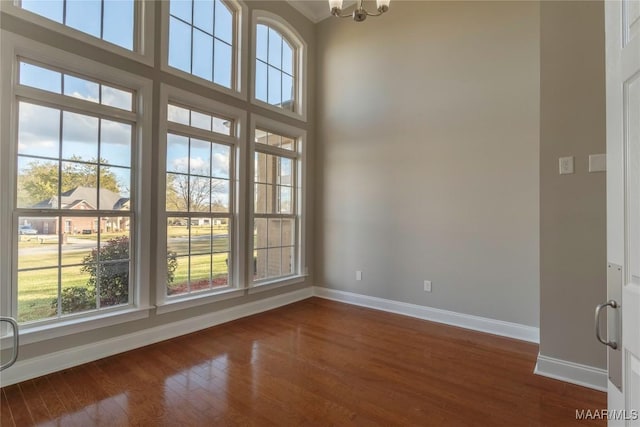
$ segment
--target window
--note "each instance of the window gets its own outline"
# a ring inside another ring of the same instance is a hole
[[[258,24],[256,28],[256,99],[290,111],[294,111],[295,91],[295,63],[294,50],[290,43],[275,29],[263,24]]]
[[[21,59],[19,66],[19,80],[21,85],[27,86],[50,92],[81,99],[87,101],[128,111],[133,111],[133,105],[134,93],[130,90],[118,88],[76,75],[57,71],[52,69],[36,65]]]
[[[131,305],[134,301],[133,283],[134,211],[131,206],[135,196],[133,181],[139,119],[135,106],[139,96],[135,88],[125,88],[18,57],[18,83],[16,87],[17,131],[15,197],[14,209],[17,262],[15,280],[17,292],[15,312],[20,323],[53,320],[66,316]]]
[[[90,0],[86,1],[70,0],[20,0],[19,4],[23,9],[105,41],[129,50],[135,50],[136,18],[136,9],[134,0]]]
[[[254,71],[252,101],[268,109],[299,119],[306,120],[305,80],[306,74],[306,45],[298,33],[284,20],[278,16],[262,10],[254,10],[253,17],[254,36],[252,49]]]
[[[304,125],[304,43],[285,21],[260,10],[253,27],[260,28],[259,47],[248,39],[248,7],[237,0],[172,0],[165,2],[122,0],[15,0],[0,3],[3,19],[1,79],[0,156],[0,241],[8,243],[0,248],[0,314],[18,318],[26,344],[147,317],[152,309],[159,314],[304,281],[303,209],[304,131],[280,121]],[[244,57],[266,69],[265,100],[255,99],[248,68],[239,66]],[[69,51],[79,46],[98,49],[95,59],[87,59]],[[162,43],[161,58],[152,58],[154,39]],[[251,113],[270,108],[270,120]],[[29,29],[16,34],[13,30],[26,22]],[[58,38],[75,42],[56,46]],[[46,40],[51,32],[61,36]],[[260,50],[255,60],[249,52]]]
[[[167,247],[166,270],[167,274],[166,293],[168,297],[183,296],[198,292],[213,292],[227,288],[233,283],[232,273],[235,261],[232,250],[234,227],[233,211],[235,193],[234,176],[235,120],[229,119],[172,102],[167,105],[166,176],[166,225]]]
[[[229,89],[235,89],[234,85],[236,69],[235,65],[235,12],[227,3],[221,0],[171,0],[169,7],[169,22],[168,65],[172,67]]]
[[[299,169],[301,165],[298,139],[258,128],[255,131],[255,143],[253,173],[253,258],[253,282],[257,284],[299,274],[299,217],[298,201],[300,190]]]

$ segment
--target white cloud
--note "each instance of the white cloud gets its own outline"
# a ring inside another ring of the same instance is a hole
[[[174,170],[179,171],[187,171],[188,169],[188,157],[181,157],[173,160],[172,163]]]
[[[103,119],[101,125],[101,142],[105,143],[131,146],[131,125]]]
[[[102,104],[118,108],[124,109],[130,111],[132,107],[132,93],[124,91],[110,87],[111,86],[102,85]]]
[[[54,157],[58,155],[57,151],[59,144],[59,125],[60,121],[59,110],[57,109],[21,102],[19,105],[19,135],[18,148],[20,153],[25,154],[31,154]]]
[[[198,158],[191,158],[191,168],[194,169],[203,169],[207,168],[208,170],[208,164],[205,160],[200,157],[196,157]]]
[[[172,163],[174,170],[179,171],[187,171],[189,167],[189,157],[180,157],[173,160]],[[208,168],[208,164],[205,160],[200,157],[191,158],[191,169],[203,169]]]
[[[63,141],[76,142],[84,142],[93,144],[97,144],[98,138],[98,118],[76,113],[64,111],[63,114]]]
[[[90,96],[86,96],[80,93],[80,92],[75,91],[71,93],[67,93],[66,95],[76,98],[88,101],[95,103],[99,103],[99,99],[96,97]]]
[[[176,106],[170,104],[168,107],[168,120],[173,122],[180,123],[187,125],[189,124],[189,110]]]
[[[229,156],[221,153],[213,153],[213,175],[218,176],[227,177],[229,173]]]

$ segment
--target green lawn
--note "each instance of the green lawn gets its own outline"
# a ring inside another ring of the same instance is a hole
[[[189,257],[191,262],[191,274],[190,281],[193,283],[203,280],[208,280],[211,274],[214,279],[227,275],[227,264],[228,253],[218,253],[213,255],[213,270],[211,270],[211,260],[210,255],[195,255],[190,257],[186,256],[177,258],[178,264],[175,274],[173,283],[168,286],[170,292],[177,289],[186,287],[186,284],[189,280]]]
[[[213,252],[229,251],[228,238],[224,237],[225,238],[207,239],[195,239],[191,241],[191,253],[206,253],[211,252],[211,244],[213,247]],[[179,255],[187,255],[189,250],[189,243],[187,239],[178,241],[170,238],[168,242],[168,250],[176,252]]]
[[[196,236],[210,234],[217,235],[224,234],[228,234],[228,228],[225,224],[224,226],[214,226],[212,231],[210,226],[191,226],[191,235]],[[167,226],[167,236],[170,237],[188,236],[189,230],[187,226]]]
[[[45,319],[56,315],[52,304],[58,297],[58,275],[60,274],[63,289],[67,287],[86,287],[90,276],[80,271],[82,266],[64,267],[64,265],[82,264],[83,259],[91,253],[91,249],[84,249],[80,251],[66,252],[63,244],[62,267],[59,274],[58,264],[57,240],[47,240],[43,243],[37,243],[33,240],[19,242],[18,269],[43,268],[38,270],[24,271],[18,273],[18,321],[22,322]],[[202,280],[208,280],[211,270],[211,259],[209,255],[191,255],[191,283]],[[213,251],[229,251],[228,237],[211,239],[193,239],[191,247],[192,254],[209,252],[213,241]],[[169,288],[177,291],[188,282],[189,256],[178,256],[178,263],[173,284]],[[169,249],[186,255],[188,250],[188,241],[171,241],[171,237],[183,237],[186,227],[170,226],[168,230],[169,240]],[[227,263],[228,253],[213,253],[213,279],[227,276]],[[192,236],[203,236],[210,232],[210,227],[192,227]],[[97,235],[79,235],[72,238],[97,241]],[[228,231],[226,226],[213,231],[214,235],[226,235]],[[103,240],[123,235],[119,234],[110,235],[103,234]],[[47,248],[54,250],[44,252],[38,250]]]
[[[57,299],[58,289],[58,276],[59,272],[58,268],[49,268],[47,269],[18,272],[18,321],[22,322],[41,319],[55,316],[55,308],[52,307],[52,303]],[[63,288],[75,286],[86,286],[89,278],[89,275],[80,271],[80,266],[74,267],[64,267],[60,269],[61,281]]]

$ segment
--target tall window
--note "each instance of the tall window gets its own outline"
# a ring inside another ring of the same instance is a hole
[[[299,162],[298,143],[296,139],[256,128],[255,137],[254,170],[253,185],[254,189],[253,244],[254,265],[253,282],[261,282],[294,275],[299,271],[297,266],[299,217],[297,208],[299,187],[298,172]]]
[[[134,90],[19,59],[19,75],[16,89],[18,120],[14,216],[17,247],[17,317],[20,322],[47,320],[73,314],[106,309],[132,303],[132,234],[134,215],[131,205],[135,193],[132,187],[137,115],[134,101],[138,96]]]
[[[21,0],[19,4],[22,8],[69,27],[129,50],[134,50],[135,32],[135,0],[93,0],[89,1],[69,0]]]
[[[33,342],[148,317],[151,310],[164,313],[304,281],[304,217],[302,209],[306,115],[303,102],[306,46],[294,28],[281,18],[257,6],[251,7],[254,32],[249,30],[247,7],[239,0],[168,0],[164,2],[123,0],[0,0],[3,29],[0,66],[2,73],[0,168],[0,238],[6,245],[0,245],[0,314],[16,317],[23,327],[25,340]],[[249,94],[240,63],[244,57],[257,65],[256,92]],[[107,53],[88,60],[70,51],[82,45]],[[61,45],[46,36],[53,32],[75,42]],[[153,56],[156,39],[163,44],[159,59]],[[254,114],[255,109],[270,110],[268,119]],[[25,21],[33,31],[16,31]],[[225,95],[212,100],[212,89]]]
[[[168,64],[172,67],[194,75],[227,88],[233,88],[235,68],[234,63],[234,12],[223,0],[171,0],[169,15],[169,43]]]
[[[296,99],[295,51],[290,42],[277,30],[264,24],[257,24],[256,29],[256,58],[255,95],[256,99],[289,111],[294,111]]]
[[[233,263],[231,247],[233,224],[232,210],[234,194],[233,185],[233,135],[235,127],[232,120],[170,102],[167,109],[168,122],[166,162],[167,292],[167,296],[178,296],[196,292],[217,290],[229,286],[232,282],[230,275]]]

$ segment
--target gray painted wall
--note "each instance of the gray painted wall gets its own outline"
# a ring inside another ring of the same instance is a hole
[[[113,326],[27,345],[22,345],[20,349],[20,361],[50,353],[96,342],[216,311],[224,308],[265,298],[313,285],[313,226],[314,216],[313,197],[307,197],[307,241],[306,256],[310,275],[303,284],[286,287],[180,311],[159,315],[152,313],[148,319]],[[153,95],[155,100],[159,95],[159,83],[164,82],[185,90],[194,92],[264,116],[276,118],[277,114],[235,98],[179,79],[159,70],[160,46],[156,43],[155,59],[156,66],[152,67],[124,58],[42,28],[3,13],[0,17],[0,28],[28,37],[40,42],[78,54],[85,57],[120,69],[137,73],[154,80]],[[315,65],[313,53],[315,49],[315,32],[313,24],[285,2],[275,1],[246,1],[250,17],[253,9],[267,10],[280,15],[293,25],[305,40],[311,53],[308,59],[308,100],[308,116],[312,118],[315,114],[313,100],[315,96]],[[309,191],[313,190],[314,163],[314,142],[313,137],[315,130],[312,119],[306,124],[293,119],[285,118],[281,121],[306,129],[308,133],[307,150],[309,159],[307,172]],[[158,105],[154,104],[152,131],[154,141],[158,139],[159,117]],[[161,19],[160,8],[156,7],[155,29],[159,31]],[[151,237],[151,247],[157,247],[155,232]],[[153,173],[156,180],[160,179],[158,168],[154,166]],[[155,302],[155,289],[152,285],[150,299]],[[151,284],[156,282],[155,272],[152,268]],[[245,52],[245,65],[248,65],[250,53]],[[156,230],[155,218],[152,218],[151,230]],[[156,194],[152,194],[152,201],[155,205]],[[154,165],[157,164],[157,152],[154,157]],[[154,39],[159,40],[159,35]]]
[[[593,329],[593,314],[595,305],[606,300],[606,173],[588,173],[588,154],[606,153],[605,95],[604,12],[603,2],[541,2],[541,76],[540,171],[541,263],[540,267],[541,289],[541,307],[540,318],[541,336],[540,351],[543,355],[602,368],[606,367],[606,348],[596,342]],[[575,174],[559,176],[558,171],[558,158],[562,156],[575,156]]]
[[[317,104],[316,247],[317,285],[538,327],[539,311],[539,2],[415,2],[393,1],[391,13],[358,25],[349,20],[327,19],[317,26]],[[423,291],[423,279],[433,280],[433,293]],[[355,281],[355,270],[363,270],[363,281]]]

